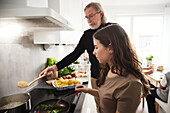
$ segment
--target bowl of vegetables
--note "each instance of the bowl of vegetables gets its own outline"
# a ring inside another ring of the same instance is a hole
[[[57,90],[65,90],[75,88],[76,84],[77,85],[83,84],[82,83],[74,78],[68,79],[63,79],[61,76],[60,79],[55,81],[52,81],[52,83],[53,87]]]

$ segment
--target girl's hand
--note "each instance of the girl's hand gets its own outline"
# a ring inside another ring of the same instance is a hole
[[[83,85],[79,85],[75,87],[75,91],[80,92],[81,91],[85,93],[89,92],[88,91],[88,88]],[[81,89],[80,86],[83,86]]]

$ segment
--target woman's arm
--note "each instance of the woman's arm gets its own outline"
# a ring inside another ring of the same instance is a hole
[[[119,113],[118,109],[117,111],[116,109],[116,113]]]
[[[75,87],[75,91],[79,91],[77,92],[81,91],[85,93],[88,93],[96,97],[99,97],[98,90],[96,89],[88,88],[82,85],[79,85]],[[83,86],[83,88],[78,88],[79,86]]]

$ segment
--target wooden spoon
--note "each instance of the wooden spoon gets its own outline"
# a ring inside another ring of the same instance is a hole
[[[40,76],[39,77],[35,79],[31,82],[27,84],[27,82],[25,81],[19,81],[18,83],[18,87],[21,88],[25,88],[31,85],[36,81],[46,76],[44,75]]]

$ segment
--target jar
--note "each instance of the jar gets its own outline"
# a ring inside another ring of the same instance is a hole
[[[147,60],[147,67],[153,66],[152,65],[152,60]]]

